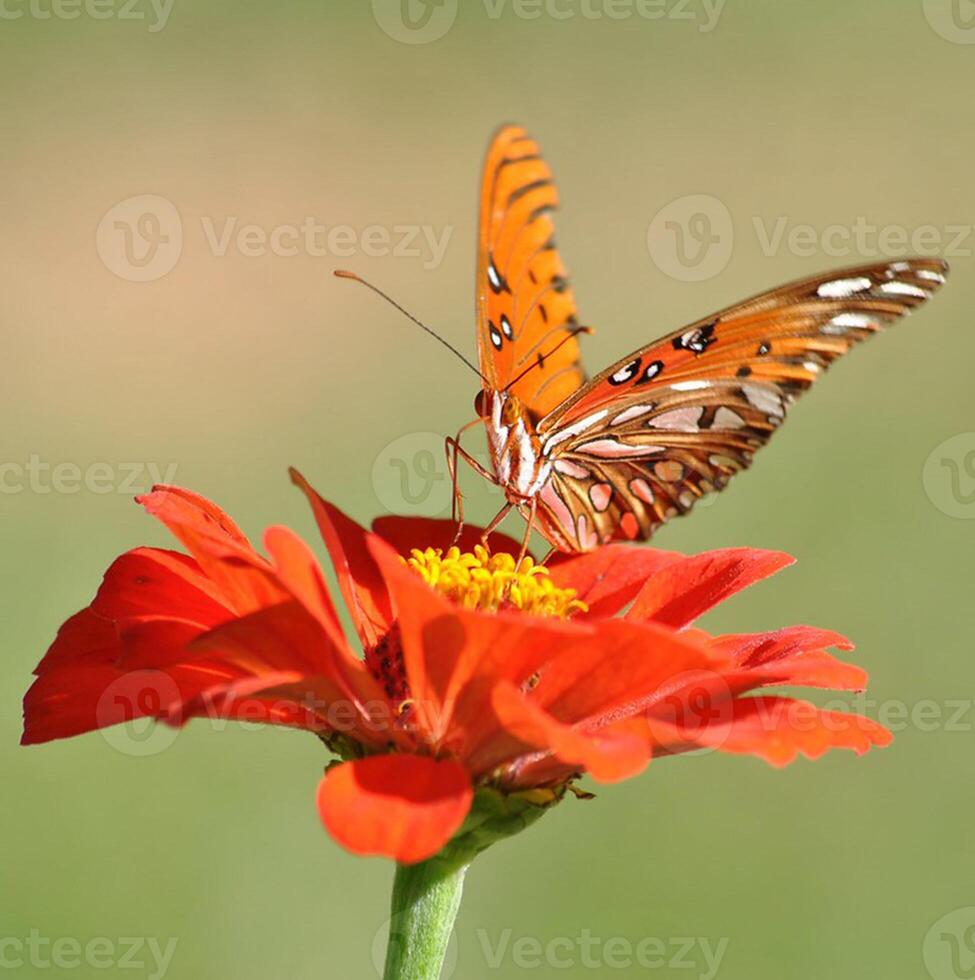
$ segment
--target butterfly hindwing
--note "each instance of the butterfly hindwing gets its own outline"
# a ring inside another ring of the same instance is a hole
[[[948,267],[938,259],[913,259],[859,267],[793,282],[685,327],[619,361],[571,396],[539,424],[543,455],[552,462],[552,478],[541,497],[543,528],[557,522],[564,544],[583,550],[613,539],[646,539],[667,519],[687,512],[701,495],[721,489],[734,474],[747,466],[783,420],[788,406],[834,359],[926,300],[943,283]]]
[[[534,364],[534,368],[510,389],[536,418],[541,418],[576,391],[584,381],[575,334],[578,330],[574,297],[554,241],[554,224],[551,215],[559,200],[550,169],[541,156],[538,144],[519,126],[504,126],[495,134],[486,156],[482,179],[476,297],[477,336],[481,371],[493,389],[503,389]]]

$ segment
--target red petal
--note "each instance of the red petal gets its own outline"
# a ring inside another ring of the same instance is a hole
[[[308,545],[286,526],[272,526],[265,531],[264,544],[281,582],[323,626],[335,640],[344,642],[341,625],[318,562]]]
[[[292,468],[290,472],[292,482],[303,491],[311,507],[323,539],[332,561],[342,593],[353,619],[356,630],[365,647],[373,647],[388,631],[392,621],[389,603],[381,575],[366,546],[366,530],[318,495],[299,472]]]
[[[674,561],[652,576],[641,589],[627,615],[631,619],[656,621],[679,629],[689,624],[697,617],[737,592],[793,563],[795,559],[783,553],[744,548],[711,551]]]
[[[308,700],[311,693],[301,672],[282,671],[254,676],[239,677],[208,687],[189,698],[175,700],[167,705],[166,722],[172,725],[181,725],[191,717],[207,717],[214,721],[239,720],[254,723],[275,723],[317,730],[324,728]]]
[[[291,672],[308,679],[308,694],[323,697],[322,711],[340,712],[348,731],[363,742],[380,745],[403,740],[390,726],[391,716],[380,711],[387,705],[382,691],[362,662],[345,656],[299,602],[293,600],[228,622],[199,637],[191,646],[194,651],[207,654],[212,659],[232,664],[236,671],[257,677]],[[280,683],[272,679],[269,684]]]
[[[121,671],[148,669],[163,669],[177,664],[190,662],[196,659],[187,649],[188,645],[205,630],[198,624],[166,616],[162,617],[145,617],[127,622],[119,631],[122,650],[116,664]]]
[[[172,702],[190,699],[222,677],[230,677],[230,671],[209,665],[178,665],[165,670],[146,670],[121,673],[111,664],[89,662],[46,672],[36,679],[24,698],[24,732],[21,744],[32,744],[72,736],[143,717],[165,718]]]
[[[455,761],[435,761],[428,757],[404,755],[382,755],[344,763],[329,770],[318,789],[318,807],[321,818],[329,833],[344,847],[355,854],[385,856],[406,864],[422,861],[438,853],[461,826],[471,806],[473,792],[467,772]]]
[[[211,579],[226,603],[237,613],[243,614],[280,601],[288,596],[275,580],[270,566],[252,547],[231,519],[214,504],[202,497],[177,487],[156,486],[151,493],[137,498],[149,513],[158,518],[191,553],[207,576]]]
[[[465,524],[458,542],[454,542],[457,526],[456,521],[418,517],[404,517],[392,515],[377,518],[372,525],[373,532],[389,544],[399,554],[407,556],[412,549],[424,550],[429,547],[446,551],[451,546],[455,544],[463,551],[469,552],[481,543],[483,531],[480,527]],[[492,553],[505,552],[517,555],[522,543],[500,532],[493,532],[487,543]]]
[[[852,650],[855,646],[844,636],[836,632],[808,626],[793,626],[767,632],[750,634],[731,634],[714,637],[712,642],[716,649],[734,659],[739,666],[753,667],[813,650],[835,647],[844,650]]]
[[[552,581],[560,587],[576,589],[579,598],[589,605],[589,616],[612,617],[634,599],[647,578],[673,562],[684,558],[682,554],[646,547],[635,547],[623,544],[612,544],[578,556],[555,556],[550,564]]]
[[[652,624],[634,624],[618,620],[605,620],[591,633],[564,638],[548,661],[538,668],[527,700],[563,725],[587,731],[599,730],[604,737],[608,727],[640,715],[667,690],[667,685],[706,671],[712,663],[708,647],[701,641]],[[477,773],[490,771],[519,754],[512,740],[516,736],[502,723],[502,732],[489,732],[490,737],[475,746],[467,758],[468,768]]]
[[[371,535],[369,546],[389,592],[399,627],[406,675],[414,705],[415,722],[436,742],[442,738],[449,724],[446,705],[452,689],[466,681],[474,667],[482,645],[467,642],[467,632],[456,615],[457,607],[429,587],[419,575],[409,570],[386,542]]]
[[[99,615],[115,621],[146,616],[171,615],[206,626],[212,626],[227,619],[232,613],[222,602],[213,582],[205,576],[195,560],[180,553],[154,548],[138,548],[120,556],[109,568],[90,608]]]
[[[797,685],[847,690],[864,690],[869,676],[862,668],[840,661],[825,651],[824,647],[837,647],[844,650],[853,649],[853,644],[840,633],[806,626],[794,626],[764,633],[719,636],[712,639],[712,647],[721,654],[728,657],[737,667],[728,674],[728,682],[737,693],[768,685]]]
[[[624,620],[608,620],[601,623],[594,637],[567,644],[555,659],[543,668],[533,692],[533,698],[562,720],[571,723],[626,716],[641,711],[669,682],[690,672],[709,671],[714,663],[708,646],[697,638],[689,637],[653,623],[630,623]]]
[[[645,719],[631,719],[607,729],[587,732],[559,721],[510,683],[502,683],[493,691],[492,705],[507,732],[528,746],[551,752],[564,763],[584,770],[599,782],[615,782],[634,776],[643,770],[649,762],[651,753],[650,731]]]
[[[90,663],[113,664],[122,652],[116,628],[112,622],[94,613],[89,607],[68,618],[59,629],[54,641],[33,672],[38,675],[67,666]]]
[[[774,766],[783,766],[792,762],[800,753],[815,760],[832,748],[850,749],[861,755],[873,746],[887,746],[892,740],[892,734],[877,722],[857,714],[823,710],[809,702],[779,696],[759,696],[735,699],[728,718],[700,729],[694,741],[695,746],[711,747],[728,752],[756,755]],[[667,741],[666,727],[652,722],[657,738]]]

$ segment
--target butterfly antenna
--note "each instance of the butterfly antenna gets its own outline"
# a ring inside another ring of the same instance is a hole
[[[575,337],[581,334],[592,334],[593,328],[586,326],[578,326],[571,329],[569,333],[557,344],[550,350],[544,353],[539,353],[535,361],[526,368],[507,384],[503,390],[507,391],[533,370],[543,367],[546,360],[557,351],[566,343]]]
[[[489,382],[472,362],[454,346],[426,325],[383,291],[368,281],[356,274],[346,270],[335,270],[334,275],[339,278],[355,281],[367,287],[382,298],[410,320],[438,341],[445,347],[453,353],[473,371],[481,379],[485,386],[489,386]]]

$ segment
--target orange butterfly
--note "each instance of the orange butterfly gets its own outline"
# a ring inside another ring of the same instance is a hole
[[[474,402],[478,417],[447,442],[457,519],[464,519],[457,485],[457,459],[461,457],[504,491],[508,502],[488,527],[491,531],[513,507],[527,519],[526,545],[533,526],[558,550],[578,553],[615,540],[647,540],[664,521],[689,511],[699,496],[722,489],[782,423],[788,405],[838,356],[923,302],[946,280],[947,264],[938,259],[919,258],[862,266],[796,281],[697,321],[634,352],[588,381],[580,363],[576,304],[553,239],[556,187],[535,141],[519,126],[505,126],[495,134],[488,151],[482,176],[476,298],[479,363],[484,386]],[[459,445],[461,433],[477,424],[485,424],[493,472],[483,467]]]
[[[911,258],[849,268],[792,282],[706,317],[648,344],[588,380],[581,366],[577,336],[590,330],[578,324],[574,297],[554,242],[552,213],[559,202],[552,175],[535,141],[520,127],[507,125],[494,134],[482,174],[476,295],[476,324],[480,368],[380,290],[353,273],[337,270],[336,275],[362,282],[439,340],[480,376],[484,386],[475,399],[476,418],[446,442],[458,539],[464,523],[456,469],[460,458],[505,492],[507,502],[484,531],[485,539],[514,507],[527,519],[522,555],[534,527],[559,551],[583,552],[615,540],[647,540],[662,523],[691,509],[698,498],[724,488],[731,477],[745,467],[783,421],[787,407],[840,355],[924,302],[944,283],[949,266],[938,258]],[[485,425],[492,469],[485,468],[459,444],[462,433],[479,424]]]

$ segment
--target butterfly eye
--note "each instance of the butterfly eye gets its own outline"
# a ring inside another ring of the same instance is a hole
[[[478,417],[483,418],[487,417],[488,413],[486,391],[482,389],[476,394],[474,401],[474,410]]]

